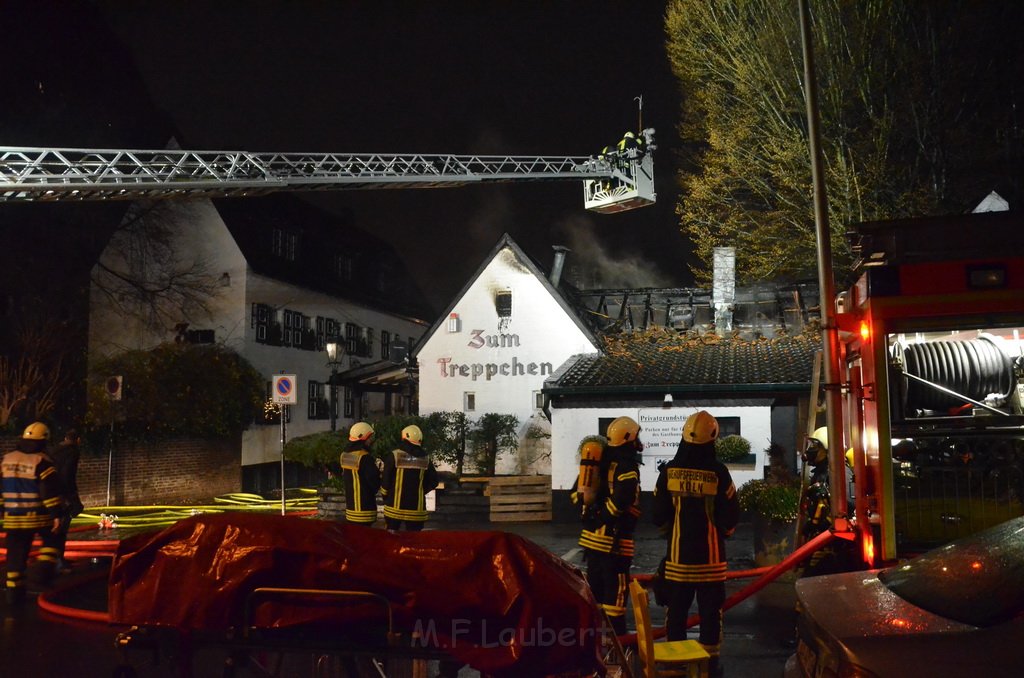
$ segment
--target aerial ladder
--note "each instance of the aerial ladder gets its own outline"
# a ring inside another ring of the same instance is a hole
[[[476,184],[539,181],[583,181],[585,208],[601,213],[613,213],[652,204],[656,201],[653,179],[654,130],[647,128],[641,134],[643,141],[639,148],[593,156],[501,156],[424,154],[268,153],[240,151],[140,150],[23,147],[0,146],[0,202],[34,202],[251,197],[281,191],[319,191],[349,189],[441,188]]]

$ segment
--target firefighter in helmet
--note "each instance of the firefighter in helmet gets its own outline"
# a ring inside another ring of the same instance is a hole
[[[814,537],[832,527],[830,476],[828,455],[829,447],[828,431],[826,427],[821,427],[811,433],[801,459],[810,467],[810,475],[800,503],[803,522],[801,533],[801,543],[805,543]],[[802,576],[815,576],[840,571],[844,568],[843,560],[848,556],[835,540],[831,544],[815,552],[805,564]],[[844,455],[847,462],[844,466],[846,477],[847,489],[852,485],[852,463],[853,455],[851,449]],[[847,500],[848,513],[852,511],[852,493]]]
[[[384,502],[383,509],[387,530],[399,531],[404,523],[406,531],[421,531],[427,518],[424,496],[438,486],[437,472],[427,454],[422,448],[423,433],[417,425],[409,425],[402,430],[399,448],[385,456],[381,491]]]
[[[349,443],[340,458],[346,501],[346,510],[345,514],[347,522],[370,526],[376,521],[377,515],[376,496],[381,484],[380,473],[371,451],[374,434],[374,430],[371,425],[365,422],[357,422],[349,429]]]
[[[654,524],[663,530],[668,540],[667,554],[659,571],[660,601],[667,604],[666,628],[669,641],[686,639],[687,618],[690,607],[695,597],[701,621],[698,641],[711,657],[710,668],[713,674],[717,671],[722,635],[722,609],[725,599],[726,552],[724,539],[734,533],[739,517],[739,507],[736,489],[728,469],[715,457],[715,442],[719,435],[719,423],[709,412],[701,410],[689,416],[684,424],[680,443],[674,458],[661,468],[654,492]]]
[[[598,467],[598,484],[586,513],[579,543],[583,547],[587,563],[587,578],[596,599],[608,616],[617,635],[625,634],[625,608],[627,600],[630,569],[635,550],[634,533],[640,513],[639,502],[640,492],[638,456],[644,447],[639,439],[640,427],[631,417],[623,416],[611,421],[606,432],[607,446],[602,450]]]
[[[802,455],[803,462],[811,467],[807,487],[801,501],[801,508],[804,518],[802,533],[805,542],[829,528],[831,523],[828,457],[828,433],[826,427],[820,427],[814,431],[808,439]]]
[[[0,515],[6,535],[7,561],[6,597],[9,604],[20,604],[26,597],[26,569],[33,539],[38,534],[42,543],[38,557],[41,583],[48,584],[54,575],[59,551],[57,532],[60,524],[61,496],[56,471],[46,454],[46,446],[50,435],[48,427],[37,421],[25,429],[17,449],[4,454],[0,463],[2,475],[2,494],[0,498]]]

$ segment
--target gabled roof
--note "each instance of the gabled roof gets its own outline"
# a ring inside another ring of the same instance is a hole
[[[264,276],[356,302],[368,307],[424,321],[432,315],[427,302],[393,247],[386,242],[353,226],[350,219],[328,213],[297,197],[285,194],[274,194],[257,198],[237,199],[216,199],[212,202],[253,271]],[[293,261],[273,254],[271,246],[275,228],[299,234],[297,257]],[[353,268],[351,279],[344,279],[337,274],[337,255],[345,255],[351,259]]]
[[[473,286],[487,267],[504,248],[510,248],[514,254],[539,281],[566,314],[583,333],[592,344],[599,346],[600,342],[592,328],[582,320],[576,309],[551,282],[541,269],[519,246],[508,233],[504,233],[478,268],[454,297],[424,336],[418,343],[413,355],[417,355],[420,350],[447,319],[457,304]]]
[[[603,354],[574,355],[545,383],[544,392],[554,396],[585,393],[600,394],[687,392],[716,393],[806,391],[810,388],[814,354],[821,346],[820,337],[812,335],[745,341],[731,338],[721,339],[714,335],[693,338],[665,333],[660,337],[634,337],[628,340],[610,340]]]

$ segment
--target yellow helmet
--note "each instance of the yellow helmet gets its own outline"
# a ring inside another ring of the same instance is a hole
[[[374,430],[371,425],[365,422],[357,422],[349,429],[349,441],[367,441],[374,435]]]
[[[409,442],[414,445],[419,446],[422,444],[423,435],[421,429],[415,425],[411,425],[404,427],[401,433],[401,439]]]
[[[682,434],[682,441],[699,445],[715,441],[718,437],[719,433],[719,425],[716,419],[708,411],[701,410],[689,416],[684,424]]]
[[[608,445],[612,447],[617,447],[631,441],[635,440],[639,434],[640,428],[639,424],[633,419],[627,416],[623,416],[617,418],[610,423],[607,428],[607,433]]]
[[[25,429],[23,433],[22,438],[26,440],[48,440],[50,436],[49,428],[44,424],[40,422],[34,422]]]
[[[854,466],[854,453],[853,448],[849,448],[845,454],[846,464],[852,469]]]
[[[828,436],[827,427],[820,427],[813,432],[807,441],[807,446],[802,454],[802,458],[805,463],[816,465],[823,463],[827,459],[828,441]]]

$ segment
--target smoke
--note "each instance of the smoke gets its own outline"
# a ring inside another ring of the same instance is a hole
[[[660,270],[654,262],[646,259],[640,254],[602,243],[599,239],[593,221],[587,217],[573,215],[558,223],[557,230],[566,240],[565,244],[572,251],[567,255],[564,278],[580,289],[666,287],[672,286],[670,279]]]

